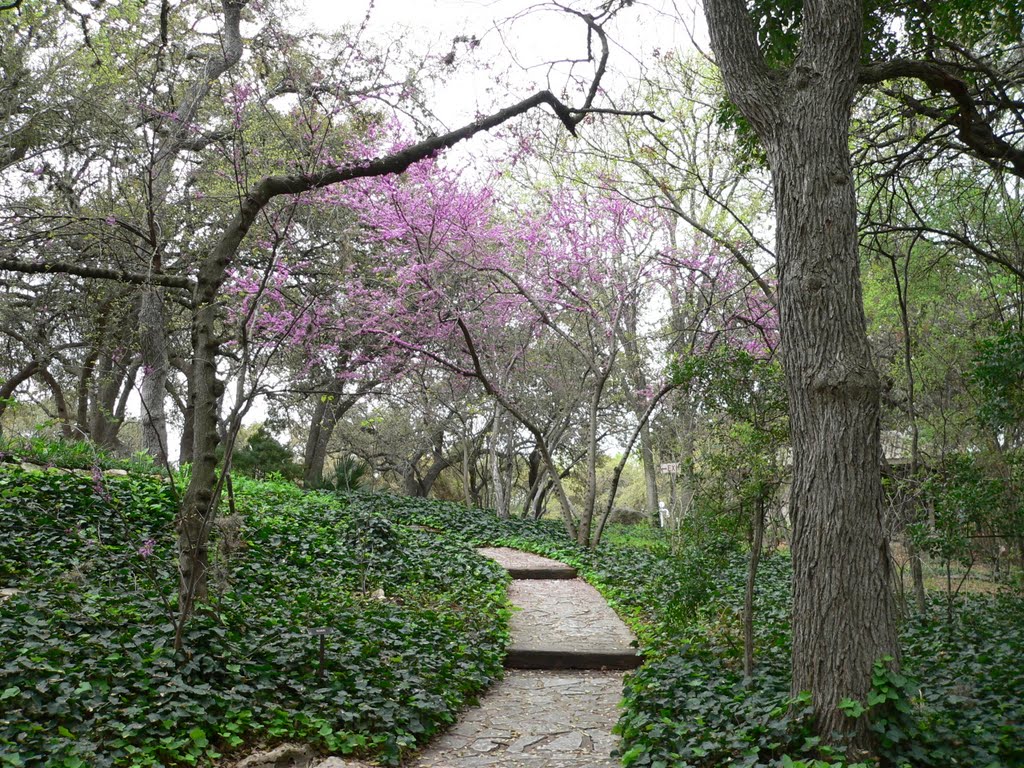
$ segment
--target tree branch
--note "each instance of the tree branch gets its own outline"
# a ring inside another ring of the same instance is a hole
[[[947,116],[929,109],[912,99],[904,98],[903,102],[919,114],[946,122],[956,128],[959,140],[981,159],[987,162],[995,162],[1018,177],[1024,178],[1024,150],[1006,141],[994,133],[991,126],[980,113],[966,81],[956,75],[948,64],[938,61],[925,61],[902,59],[894,59],[889,61],[872,63],[861,68],[859,82],[865,86],[896,79],[915,79],[923,83],[936,92],[944,93],[952,99],[956,106],[956,112]]]
[[[759,133],[773,130],[778,122],[778,106],[781,96],[778,78],[767,65],[758,46],[757,32],[744,0],[703,0],[712,46],[730,97],[744,115],[751,119]],[[765,98],[772,93],[777,98]]]
[[[85,266],[63,262],[25,262],[14,259],[0,259],[0,271],[10,271],[25,274],[64,274],[87,278],[112,280],[124,283],[143,285],[155,285],[163,287],[190,290],[194,289],[195,284],[190,278],[170,275],[133,273],[122,270]]]

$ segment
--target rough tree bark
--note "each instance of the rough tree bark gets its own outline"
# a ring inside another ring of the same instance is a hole
[[[848,146],[850,111],[859,72],[862,14],[859,0],[811,0],[805,1],[800,52],[791,68],[769,69],[759,51],[756,30],[743,0],[704,0],[711,41],[730,98],[753,127],[768,152],[775,194],[781,342],[789,398],[794,467],[792,495],[794,588],[792,690],[811,692],[819,731],[827,740],[833,730],[850,736],[856,748],[871,743],[866,716],[853,721],[836,708],[842,698],[867,699],[874,661],[898,654],[894,607],[889,590],[889,559],[882,518],[883,502],[880,474],[879,383],[868,345],[859,278],[855,196]]]

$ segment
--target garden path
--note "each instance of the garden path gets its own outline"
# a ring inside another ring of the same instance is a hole
[[[406,764],[408,768],[613,768],[620,764],[609,755],[617,740],[611,734],[621,696],[623,670],[637,667],[641,660],[632,646],[633,636],[595,590],[577,577],[575,570],[558,562],[503,547],[479,550],[507,568],[514,578],[509,597],[518,608],[511,621],[512,643],[506,662],[507,674],[453,728]]]

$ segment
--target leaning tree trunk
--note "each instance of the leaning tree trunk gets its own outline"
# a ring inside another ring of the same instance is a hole
[[[850,736],[855,748],[871,744],[867,718],[849,719],[837,707],[844,698],[866,701],[876,659],[898,655],[894,605],[889,592],[889,555],[883,524],[883,501],[880,472],[880,382],[870,355],[860,286],[854,186],[848,146],[849,117],[859,69],[862,9],[858,0],[805,3],[800,52],[791,69],[770,70],[760,53],[755,29],[744,0],[705,0],[711,40],[729,96],[751,123],[767,150],[775,192],[781,344],[789,399],[794,468],[792,495],[793,624],[792,691],[811,692],[819,733],[827,739],[834,731]]]

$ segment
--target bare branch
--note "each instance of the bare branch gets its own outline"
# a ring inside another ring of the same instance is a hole
[[[122,270],[83,266],[64,262],[26,262],[13,259],[0,259],[0,271],[9,271],[27,274],[64,274],[87,278],[111,280],[119,282],[140,285],[155,285],[163,287],[187,290],[194,290],[195,284],[190,278],[170,275],[133,273]]]
[[[901,99],[915,112],[955,126],[959,140],[985,162],[994,162],[1019,177],[1024,178],[1024,149],[1008,142],[995,134],[991,126],[980,113],[974,98],[966,81],[954,73],[952,65],[946,62],[894,59],[889,61],[869,64],[861,68],[859,82],[865,85],[871,85],[891,80],[908,78],[918,80],[934,90],[948,95],[956,105],[956,110],[952,115],[940,110],[934,110],[909,97]]]

